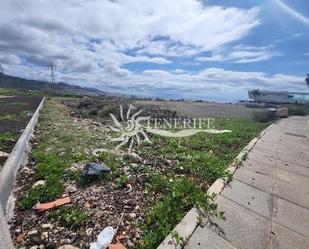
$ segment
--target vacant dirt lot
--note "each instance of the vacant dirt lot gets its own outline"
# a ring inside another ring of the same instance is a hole
[[[88,248],[90,243],[94,241],[102,229],[108,225],[118,229],[116,236],[128,249],[155,249],[192,206],[196,206],[212,215],[221,217],[220,209],[213,205],[211,197],[207,195],[207,188],[218,178],[228,176],[226,168],[245,145],[268,125],[245,119],[220,119],[216,125],[220,129],[230,129],[232,133],[216,134],[199,133],[191,137],[179,138],[171,138],[148,134],[151,143],[134,144],[132,153],[128,152],[129,144],[124,145],[117,152],[115,149],[119,142],[110,140],[121,135],[118,131],[110,129],[110,125],[113,121],[108,113],[120,113],[119,106],[122,102],[108,102],[103,99],[75,98],[77,99],[51,98],[45,102],[36,130],[29,162],[18,175],[14,191],[16,199],[15,215],[11,225],[11,232],[17,248],[21,247],[30,248],[34,246],[45,248],[57,248],[63,245],[69,244],[81,249]],[[81,174],[85,164],[90,162],[104,164],[111,169],[110,173],[90,182],[86,181]],[[36,212],[33,208],[38,202],[44,203],[56,200],[65,195],[71,197],[71,203],[57,209],[52,209],[42,213]],[[152,109],[146,106],[142,115],[164,117],[174,115],[173,111],[158,111],[156,106]],[[138,113],[139,108],[131,110],[130,117]],[[127,109],[124,105],[124,112],[127,116]],[[120,127],[126,123],[121,121]]]
[[[24,128],[25,128],[33,113],[36,109],[40,102],[42,98],[38,96],[11,96],[7,97],[1,96],[0,101],[0,151],[9,153],[14,146],[16,141]],[[0,169],[3,162],[0,161]]]
[[[230,118],[232,117],[247,118],[251,119],[256,109],[251,108],[247,108],[243,106],[238,105],[217,103],[205,102],[180,101],[151,101],[145,100],[147,101],[136,101],[135,104],[142,107],[145,106],[153,106],[159,109],[167,109],[171,111],[176,111],[180,115],[199,118],[206,117],[217,117]]]

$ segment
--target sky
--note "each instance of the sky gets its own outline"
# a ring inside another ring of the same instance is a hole
[[[199,99],[224,102],[248,99],[247,91],[255,88],[270,90],[309,91],[304,80],[309,70],[309,0],[206,0],[202,1],[192,0],[71,0],[0,0],[0,71],[10,75],[39,80],[50,80],[49,63],[56,64],[56,81],[96,88],[113,93],[118,93],[148,97]]]

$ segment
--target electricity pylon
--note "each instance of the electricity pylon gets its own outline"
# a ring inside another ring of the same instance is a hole
[[[56,67],[54,63],[52,62],[48,67],[49,70],[50,68],[51,72],[51,83],[55,83],[55,73]]]

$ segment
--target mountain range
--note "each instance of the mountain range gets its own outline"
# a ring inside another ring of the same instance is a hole
[[[0,88],[10,88],[24,90],[28,90],[41,92],[50,94],[69,95],[81,95],[94,96],[109,95],[108,93],[95,88],[77,86],[61,82],[57,83],[52,83],[44,81],[30,80],[19,77],[11,76],[0,72]]]

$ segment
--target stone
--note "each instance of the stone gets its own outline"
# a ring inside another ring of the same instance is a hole
[[[25,234],[22,233],[20,234],[16,237],[16,242],[19,243],[20,243],[25,240],[25,236],[26,238]]]
[[[79,172],[79,168],[72,166],[68,168],[67,171],[74,173]]]
[[[51,230],[53,227],[53,225],[48,223],[44,223],[46,224],[42,224],[41,227],[43,230]]]
[[[104,216],[104,212],[102,211],[97,211],[99,212],[95,212],[94,217],[95,219],[99,219],[103,217]]]
[[[132,219],[136,218],[137,214],[136,216],[136,213],[133,212],[129,214],[129,217]]]
[[[149,181],[149,177],[146,173],[142,173],[144,174],[141,174],[137,176],[137,180],[140,184],[144,184],[148,182]]]
[[[92,152],[93,155],[98,155],[104,152],[108,152],[108,150],[103,148],[99,148],[101,149],[97,149],[93,151]]]
[[[68,245],[64,245],[58,248],[59,249],[80,249],[71,245],[67,244]]]
[[[41,239],[45,241],[47,241],[49,236],[49,233],[47,232],[42,232],[41,235]]]
[[[29,231],[27,235],[29,236],[33,236],[38,234],[38,230],[32,230],[30,231]]]
[[[135,246],[133,242],[129,240],[128,241],[127,239],[126,244],[129,248],[134,248],[134,246]]]
[[[0,162],[5,162],[9,156],[9,154],[5,152],[1,151],[0,152]]]
[[[92,237],[93,229],[94,228],[87,228],[86,231],[86,235],[90,237],[91,235]]]
[[[83,168],[84,167],[83,164],[79,163],[73,163],[67,170],[74,173],[81,171]]]
[[[139,232],[135,232],[135,235],[134,235],[136,239],[140,239],[141,238],[141,234]]]
[[[70,194],[75,193],[77,190],[78,189],[74,186],[72,185],[70,185],[66,187],[66,192]]]
[[[123,171],[124,169],[124,174],[128,176],[130,175],[130,167],[128,166],[124,166]]]
[[[40,186],[44,186],[46,183],[46,181],[42,180],[38,180],[40,181],[35,182],[32,187],[33,188],[39,187]]]

